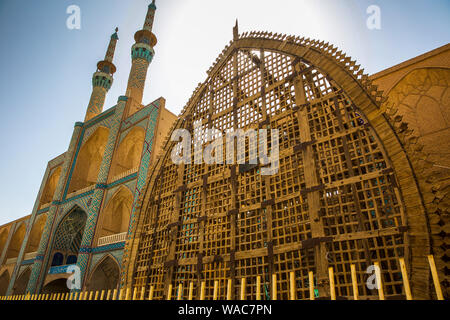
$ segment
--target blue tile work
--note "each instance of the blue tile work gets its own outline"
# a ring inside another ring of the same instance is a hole
[[[35,292],[40,278],[41,278],[41,284],[43,280],[40,276],[42,272],[42,267],[45,261],[44,257],[51,239],[51,234],[54,224],[53,224],[55,216],[57,212],[57,206],[52,204],[48,212],[48,216],[41,238],[38,250],[38,254],[33,265],[29,283],[27,287],[27,292],[33,293]],[[63,165],[61,175],[56,188],[53,200],[57,201],[61,199],[62,193],[73,153],[76,147],[76,145],[82,129],[79,125],[75,126],[75,127]]]
[[[112,251],[125,248],[125,242],[119,242],[119,243],[98,247],[92,249],[92,253],[99,253],[111,251]]]
[[[75,266],[73,265],[64,265],[62,266],[55,266],[50,268],[48,272],[48,274],[63,274],[67,273],[67,271],[70,266]]]
[[[31,259],[27,260],[23,260],[21,264],[22,265],[26,265],[33,264],[35,260],[36,259]]]
[[[106,187],[109,170],[121,122],[124,109],[126,105],[126,101],[119,101],[116,110],[111,126],[108,141],[104,153],[97,180],[97,185],[92,198],[88,211],[87,220],[81,244],[80,251],[78,258],[77,265],[80,269],[81,278],[83,282],[85,277],[90,255],[84,251],[91,249],[92,242],[94,235],[96,225],[99,211],[100,210]]]

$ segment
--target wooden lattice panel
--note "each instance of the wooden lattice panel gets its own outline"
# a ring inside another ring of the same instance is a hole
[[[195,144],[207,145],[205,136],[192,143],[192,164],[173,166],[170,154],[176,144],[169,142],[151,177],[142,211],[134,261],[130,261],[132,286],[155,286],[155,299],[165,297],[170,284],[174,289],[183,284],[182,297],[188,297],[190,282],[194,283],[193,298],[199,298],[201,282],[206,282],[205,299],[212,299],[214,282],[218,280],[218,299],[226,299],[228,278],[232,281],[232,298],[239,298],[241,278],[246,277],[246,299],[255,299],[256,277],[261,275],[261,291],[263,298],[269,299],[272,291],[272,276],[276,274],[278,299],[289,299],[289,273],[294,272],[298,299],[308,299],[310,294],[308,272],[314,272],[318,297],[329,297],[328,267],[334,268],[337,296],[352,297],[350,265],[356,265],[360,296],[367,297],[377,295],[377,291],[368,289],[364,284],[369,275],[365,270],[375,262],[380,262],[387,296],[403,295],[398,258],[403,257],[409,263],[410,255],[407,249],[406,218],[395,171],[379,136],[358,104],[352,100],[337,81],[304,59],[275,50],[238,47],[229,52],[210,72],[209,76],[185,109],[176,127],[189,129],[194,137],[193,130],[216,128],[224,137],[227,132],[239,129],[279,129],[279,172],[269,176],[261,175],[261,165],[194,164]],[[245,160],[249,161],[250,146],[246,145]]]

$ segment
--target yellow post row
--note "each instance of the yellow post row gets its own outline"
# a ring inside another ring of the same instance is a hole
[[[200,296],[200,300],[205,300],[205,288],[206,284],[205,281],[202,281],[201,286]]]
[[[192,300],[193,298],[193,291],[194,285],[192,281],[189,286],[189,291],[188,300]]]
[[[293,272],[290,272],[290,300],[296,300],[296,289],[295,276],[295,272],[291,271]]]
[[[412,300],[412,296],[411,292],[410,285],[405,263],[404,258],[399,258],[399,262],[402,274],[403,283],[404,285],[405,293],[407,300]]]
[[[241,280],[241,289],[240,300],[245,300],[246,298],[245,299],[246,291],[246,279],[244,276]]]
[[[216,280],[215,282],[214,280],[213,296],[213,300],[217,300],[218,298],[218,290],[219,282]]]
[[[154,290],[154,286],[152,285],[150,289],[149,296],[149,300],[153,300]]]
[[[272,300],[277,300],[277,278],[276,274],[273,274],[272,277]]]
[[[258,275],[256,281],[256,300],[261,300],[261,276]]]
[[[228,279],[227,288],[227,300],[231,300],[232,294],[232,280],[230,279]]]
[[[167,298],[167,300],[171,300],[172,296],[172,290],[173,288],[172,284],[169,284]]]
[[[353,292],[354,300],[359,300],[359,296],[357,280],[356,267],[354,264],[351,264],[351,274],[352,282]]]
[[[310,300],[315,300],[314,283],[314,275],[312,271],[311,270],[308,274],[309,280],[309,288]]]
[[[334,277],[334,272],[333,267],[329,267],[329,272],[330,290],[331,300],[336,300],[335,282]]]
[[[434,284],[437,298],[439,300],[444,300],[441,287],[439,280],[439,279],[436,266],[435,263],[434,256],[429,254],[428,259],[431,271]]]
[[[182,289],[183,291],[182,287],[182,283],[180,283],[178,287],[178,289],[177,300],[181,300],[182,298]]]
[[[375,269],[375,273],[376,277],[379,296],[380,301],[381,300],[385,300],[383,285],[380,266],[379,263],[380,262],[374,262]]]

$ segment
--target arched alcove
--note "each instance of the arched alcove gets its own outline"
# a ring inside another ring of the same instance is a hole
[[[118,287],[120,271],[120,268],[116,260],[109,255],[108,255],[100,261],[95,267],[86,286],[86,290],[91,291],[115,289]]]
[[[38,217],[37,218],[30,233],[25,253],[29,253],[36,252],[38,249],[40,241],[45,225],[47,218],[48,217],[44,214],[43,214]]]
[[[9,272],[6,270],[5,270],[0,277],[0,296],[5,296],[8,286],[9,286],[10,278]]]
[[[99,237],[102,237],[125,232],[128,230],[129,222],[133,200],[133,196],[130,190],[125,187],[121,187],[113,196],[108,202],[105,208],[101,213],[102,217],[101,224],[100,228],[97,230],[100,230]]]
[[[24,271],[23,271],[17,279],[15,283],[13,291],[13,295],[21,295],[25,294],[26,290],[31,274],[31,268],[28,268]]]
[[[57,167],[50,176],[47,181],[43,192],[40,201],[40,206],[44,205],[51,202],[53,199],[54,194],[61,174],[62,167]]]
[[[43,288],[41,293],[44,294],[62,293],[66,293],[70,292],[70,291],[67,286],[67,280],[64,276],[64,278],[60,278],[52,281],[46,284]]]
[[[79,251],[87,217],[86,213],[78,207],[74,207],[63,219],[59,224],[56,230],[51,253],[52,261],[51,265],[56,266],[63,265],[69,256],[78,256]]]
[[[134,168],[138,167],[141,157],[143,145],[145,138],[145,132],[143,128],[139,127],[135,127],[129,132],[120,144],[115,153],[113,161],[111,168],[110,177],[114,177],[122,173]]]
[[[26,233],[26,227],[25,223],[22,222],[15,232],[8,247],[7,256],[6,254],[6,259],[17,258],[19,254],[21,247],[23,241]]]
[[[4,230],[0,231],[0,256],[1,256],[5,247],[7,241],[8,235],[8,231],[6,229],[2,229]]]
[[[106,144],[108,139],[109,129],[100,126],[88,139],[81,148],[76,161],[75,169],[72,176],[68,191],[70,193],[87,187],[96,183],[100,167],[104,154]]]

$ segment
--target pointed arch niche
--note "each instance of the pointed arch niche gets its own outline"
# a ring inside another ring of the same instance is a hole
[[[120,268],[118,263],[112,256],[108,254],[96,265],[94,270],[91,274],[90,278],[86,286],[86,290],[90,291],[105,290],[112,290],[117,288],[119,283]]]
[[[134,127],[126,136],[119,145],[115,153],[113,161],[111,166],[111,170],[110,175],[111,179],[125,172],[138,167],[140,162],[143,146],[145,139],[145,130],[141,127]]]
[[[6,270],[1,274],[0,279],[0,296],[5,296],[7,289],[9,285],[10,280],[10,276],[8,270]]]
[[[16,281],[14,287],[13,291],[13,295],[20,295],[25,294],[26,289],[31,275],[31,268],[29,267],[24,271],[22,272]]]
[[[133,195],[130,190],[126,187],[122,186],[113,196],[108,202],[105,207],[101,214],[102,216],[101,225],[99,229],[99,238],[116,234],[122,233],[127,231],[128,229],[132,206],[133,200]]]
[[[51,202],[53,199],[54,194],[61,174],[62,167],[61,166],[57,168],[56,168],[50,176],[47,181],[43,192],[40,201],[40,208],[45,205]]]
[[[86,188],[96,183],[100,166],[102,162],[107,141],[109,134],[109,129],[100,126],[89,138],[81,148],[76,161],[75,169],[72,175],[68,191],[69,193]]]
[[[22,222],[19,227],[15,231],[8,248],[8,250],[6,255],[6,259],[8,259],[17,258],[19,254],[20,249],[26,233],[26,226],[24,222]]]
[[[38,249],[40,241],[45,225],[47,219],[47,215],[46,214],[42,214],[36,218],[36,220],[32,228],[28,241],[25,253],[29,253],[36,252]]]

